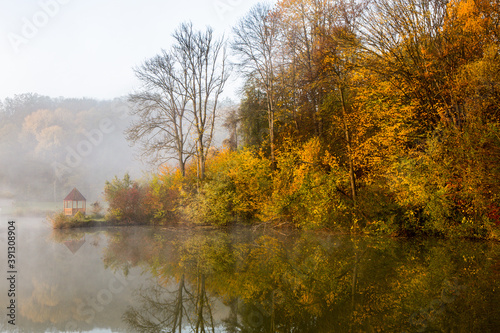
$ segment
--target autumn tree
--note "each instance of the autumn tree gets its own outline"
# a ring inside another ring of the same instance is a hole
[[[239,64],[242,71],[247,77],[252,77],[257,85],[262,88],[265,93],[267,108],[269,131],[269,140],[271,157],[271,161],[275,163],[275,114],[276,102],[275,79],[276,53],[278,50],[278,19],[269,5],[261,3],[253,7],[249,12],[233,29],[234,37],[232,45],[233,50],[240,58]]]
[[[109,204],[107,218],[114,221],[139,224],[147,221],[149,215],[145,208],[144,200],[146,196],[147,189],[131,179],[129,174],[127,172],[122,179],[116,177],[110,181],[106,181],[104,189],[104,200]]]
[[[375,89],[371,90],[373,98],[369,105],[379,108],[382,104],[387,115],[376,137],[385,140],[381,133],[388,134],[394,139],[386,141],[403,148],[386,159],[395,162],[386,169],[390,185],[396,196],[396,201],[406,210],[405,214],[411,226],[406,229],[422,228],[430,233],[448,233],[459,225],[472,235],[484,233],[489,228],[487,220],[491,220],[498,205],[498,199],[493,189],[497,187],[495,173],[498,157],[497,127],[495,123],[498,116],[497,89],[493,83],[498,74],[497,59],[498,39],[498,6],[488,1],[448,1],[405,0],[381,1],[372,2],[364,21],[364,43],[372,76],[378,76],[379,83]],[[378,94],[385,89],[384,97]],[[394,129],[400,132],[395,135]]]
[[[372,3],[366,14],[364,22],[364,38],[367,51],[374,54],[372,68],[390,79],[395,89],[402,90],[404,98],[412,100],[414,119],[413,126],[418,127],[422,133],[434,128],[438,122],[458,117],[457,108],[453,108],[453,102],[448,94],[450,85],[450,74],[440,54],[445,42],[442,35],[441,31],[446,14],[446,3],[441,1],[419,0],[401,0],[393,1],[381,0]]]
[[[355,173],[353,139],[352,141],[353,129],[352,117],[351,114],[355,111],[353,105],[354,85],[354,81],[353,77],[357,74],[357,68],[360,64],[360,42],[357,33],[359,29],[358,21],[364,8],[363,4],[354,4],[340,1],[331,9],[336,14],[329,20],[329,24],[319,28],[321,35],[321,45],[319,48],[319,56],[321,60],[321,74],[319,77],[321,85],[326,92],[333,98],[333,104],[327,100],[326,104],[331,104],[331,107],[340,111],[340,121],[344,136],[351,191],[351,198],[356,204],[357,189]]]
[[[447,14],[443,23],[442,32],[443,37],[446,41],[441,49],[443,61],[449,73],[447,78],[450,82],[451,87],[450,92],[453,97],[456,109],[460,109],[463,116],[482,117],[490,121],[500,119],[497,103],[499,96],[499,88],[495,83],[498,72],[498,60],[500,15],[500,5],[496,2],[479,0],[475,1],[469,0],[451,1],[447,4]]]
[[[283,36],[281,44],[282,52],[286,66],[280,73],[280,77],[287,88],[289,103],[294,117],[299,123],[298,128],[304,132],[301,136],[306,140],[312,135],[317,136],[322,134],[322,120],[320,114],[320,106],[324,95],[318,83],[318,77],[320,73],[320,65],[317,50],[321,45],[320,39],[326,24],[333,23],[331,17],[333,12],[330,1],[320,0],[307,0],[297,1],[283,0],[278,2],[276,11],[280,14],[280,31]]]
[[[284,74],[291,78],[287,81],[295,84],[290,95],[293,101],[294,119],[299,119],[299,126],[305,133],[301,138],[306,139],[313,137],[321,138],[330,151],[336,155],[343,156],[350,174],[351,199],[356,202],[356,187],[353,145],[352,103],[353,97],[353,78],[359,65],[360,41],[358,35],[360,16],[366,5],[362,2],[311,0],[295,1],[283,0],[278,3],[277,10],[282,18],[281,28],[283,35],[283,47],[287,56],[286,62],[288,69]]]

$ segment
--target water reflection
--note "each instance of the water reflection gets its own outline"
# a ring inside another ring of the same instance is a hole
[[[104,268],[102,257],[109,233],[96,231],[88,233],[82,232],[74,232],[52,233],[50,227],[44,224],[42,218],[19,218],[17,222],[17,262],[16,301],[16,326],[8,324],[5,315],[0,322],[0,331],[17,332],[48,332],[109,330],[124,331],[128,328],[121,318],[128,306],[133,304],[132,291],[148,283],[146,277],[140,275],[140,268],[133,269],[128,276]],[[6,248],[5,228],[0,226],[0,248]],[[77,250],[73,247],[73,251],[67,246],[72,240],[85,241]],[[5,291],[0,296],[2,307],[10,301]]]
[[[386,238],[354,237],[300,233],[266,233],[248,229],[224,231],[158,229],[142,227],[114,228],[99,230],[51,231],[48,227],[31,228],[19,221],[18,327],[19,331],[36,332],[50,331],[177,332],[495,332],[500,325],[500,296],[497,283],[500,277],[500,244],[457,240],[397,240]],[[4,319],[1,329],[14,332]],[[0,304],[7,304],[6,293],[1,293]],[[5,247],[5,237],[1,237],[0,246]]]
[[[195,332],[219,331],[232,332],[348,332],[393,331],[405,332],[450,331],[482,332],[495,331],[500,325],[500,298],[495,281],[500,277],[500,261],[498,244],[431,240],[419,241],[321,236],[307,234],[267,235],[241,230],[232,233],[220,232],[189,233],[184,232],[144,235],[141,243],[148,245],[126,253],[120,249],[128,247],[130,235],[124,234],[113,238],[104,259],[111,265],[129,270],[132,262],[149,270],[159,281],[158,285],[138,291],[135,304],[128,309],[123,318],[132,330],[144,332],[180,332],[189,329]]]

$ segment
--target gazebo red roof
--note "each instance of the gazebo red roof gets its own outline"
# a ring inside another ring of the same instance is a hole
[[[75,188],[73,188],[73,190],[65,197],[64,201],[86,201],[85,197]]]

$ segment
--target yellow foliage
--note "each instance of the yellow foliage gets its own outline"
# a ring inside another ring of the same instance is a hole
[[[320,228],[334,225],[343,221],[346,207],[339,195],[339,189],[346,187],[346,174],[339,166],[336,158],[323,149],[318,138],[314,138],[299,146],[290,143],[277,153],[277,168],[273,180],[274,190],[271,211],[275,216],[280,216],[300,227],[311,228]]]

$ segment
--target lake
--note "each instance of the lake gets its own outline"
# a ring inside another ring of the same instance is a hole
[[[5,312],[11,298],[7,296],[8,282],[4,277],[0,303],[3,310],[0,330],[11,332],[46,332],[69,331],[96,332],[406,332],[498,332],[500,325],[500,245],[496,243],[461,240],[415,239],[395,239],[387,237],[358,237],[320,233],[281,231],[245,228],[221,230],[199,228],[195,230],[145,227],[118,227],[94,230],[53,231],[42,217],[35,218],[21,217],[16,220],[16,326],[9,325]],[[7,219],[2,217],[0,246],[2,254],[7,252]],[[1,258],[4,276],[8,278],[7,255]]]

